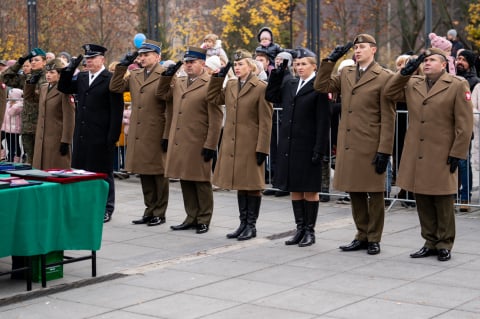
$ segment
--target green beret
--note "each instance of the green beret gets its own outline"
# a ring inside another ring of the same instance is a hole
[[[41,56],[46,57],[46,52],[44,51],[40,48],[35,48],[31,51],[31,55],[34,57],[35,56]]]

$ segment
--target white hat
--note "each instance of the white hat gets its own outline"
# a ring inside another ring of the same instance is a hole
[[[211,69],[211,70],[216,71],[221,68],[221,62],[219,57],[215,55],[208,57],[205,62],[205,65]]]

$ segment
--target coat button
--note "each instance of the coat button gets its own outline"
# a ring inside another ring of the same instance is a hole
[[[349,110],[348,113],[352,113],[354,111]]]
[[[350,132],[351,130],[352,129],[347,129],[347,132]]]
[[[422,124],[426,122],[424,121],[423,119],[421,122]]]
[[[423,159],[423,157],[421,156],[419,156],[418,159]]]
[[[422,138],[419,140],[423,142],[425,140]]]
[[[422,104],[425,105],[428,103],[425,101],[424,100]]]

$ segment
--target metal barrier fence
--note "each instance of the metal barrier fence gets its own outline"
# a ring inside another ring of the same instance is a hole
[[[455,205],[465,209],[476,208],[480,208],[480,153],[479,149],[480,131],[480,112],[474,111],[474,138],[471,142],[471,150],[466,161],[460,163],[459,168],[459,191],[456,195],[455,201]],[[402,198],[397,196],[401,191],[395,184],[395,179],[400,163],[403,145],[403,141],[408,124],[408,111],[404,110],[397,110],[396,115],[395,140],[391,164],[387,170],[386,179],[386,199],[391,203],[387,208],[391,208],[396,202],[400,202],[404,207],[415,203],[415,200],[411,197]],[[125,178],[129,174],[124,171],[125,167],[125,161],[127,150],[127,144],[126,135],[122,134],[116,150],[115,168],[116,174],[121,173]],[[8,156],[11,151],[10,146],[16,143],[17,134],[9,134],[10,141],[3,130],[2,130],[1,144],[2,148],[2,154],[8,159],[12,158]],[[328,174],[328,191],[323,191],[319,193],[329,197],[338,198],[343,198],[349,195],[338,191],[332,188],[334,169],[330,169],[330,174]],[[273,129],[275,142],[279,140],[280,113],[281,108],[274,108],[273,123],[276,127]],[[268,189],[273,189],[270,183],[272,180],[272,162],[270,156],[266,162],[266,179],[268,183]],[[332,167],[333,156],[328,156],[328,162],[324,162],[328,167]],[[21,152],[21,159],[24,154],[20,136],[19,141]],[[9,99],[6,101],[17,101],[22,99]],[[332,154],[332,143],[330,146],[330,154]]]

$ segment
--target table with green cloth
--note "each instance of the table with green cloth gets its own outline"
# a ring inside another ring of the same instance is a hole
[[[104,212],[108,189],[108,184],[101,179],[64,184],[45,182],[39,185],[0,189],[0,243],[0,257],[13,256],[30,256],[46,254],[53,251],[66,250],[88,250],[95,251],[100,249],[102,236]]]

